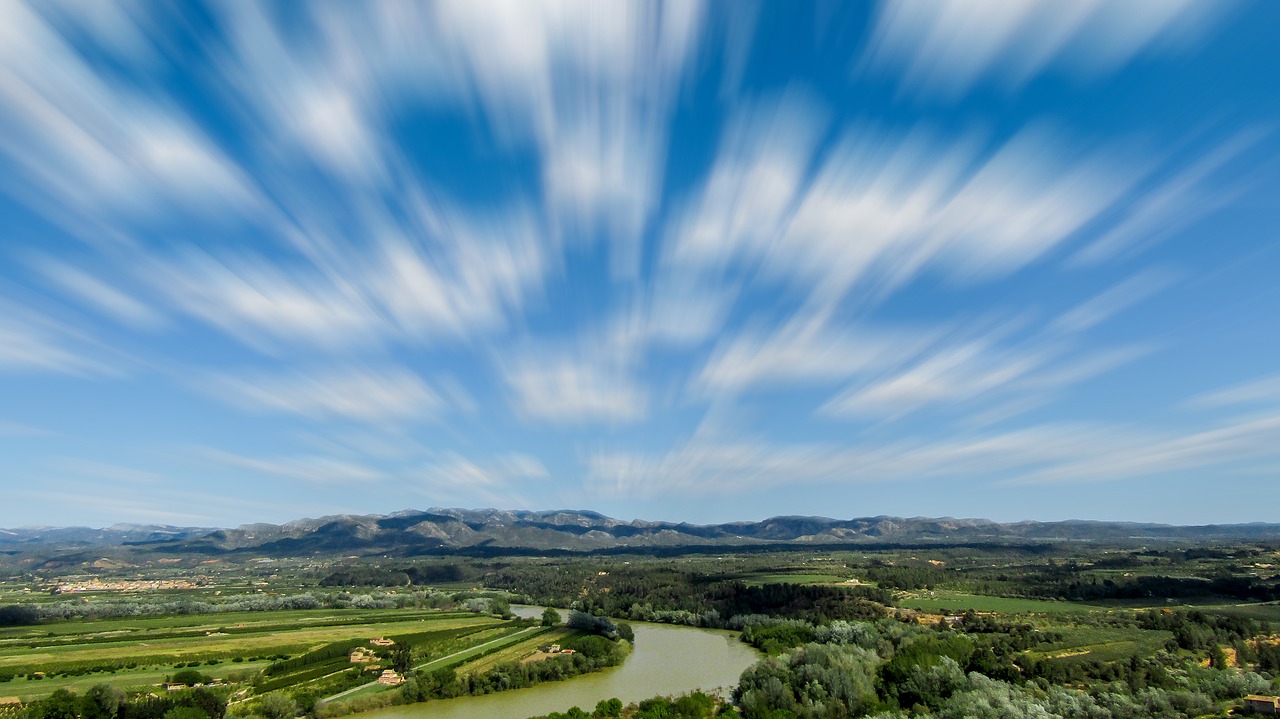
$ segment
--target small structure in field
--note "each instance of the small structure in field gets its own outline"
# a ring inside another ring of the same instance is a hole
[[[1244,698],[1244,709],[1249,712],[1274,715],[1280,714],[1280,697],[1259,695],[1250,695]]]
[[[370,644],[379,647],[387,647],[392,646],[395,644],[394,640],[382,637],[369,639]]]

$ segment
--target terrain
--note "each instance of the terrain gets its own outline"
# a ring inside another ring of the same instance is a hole
[[[586,707],[550,717],[698,717],[736,713],[751,719],[870,716],[875,717],[1222,717],[1243,709],[1246,694],[1280,695],[1280,530],[1274,525],[1184,527],[1086,522],[1000,524],[983,520],[877,518],[844,520],[796,517],[705,526],[616,520],[595,513],[435,509],[382,516],[339,516],[230,530],[139,526],[7,530],[0,560],[0,718],[22,719],[287,719],[303,714],[318,719],[401,705],[395,716],[415,716],[420,703],[449,698],[466,715],[466,698],[558,681],[627,662],[655,623],[734,635],[760,657],[729,690],[637,702],[662,688],[627,687],[626,702],[575,690]]]
[[[337,553],[419,555],[456,553],[489,556],[520,553],[627,551],[638,549],[675,550],[679,548],[758,547],[789,544],[818,545],[849,545],[1062,541],[1131,545],[1147,542],[1209,542],[1260,541],[1280,537],[1280,524],[1255,524],[1188,526],[1134,523],[1083,521],[999,523],[982,519],[873,517],[842,520],[819,517],[776,517],[760,521],[702,525],[639,520],[625,521],[586,511],[515,511],[435,508],[424,511],[407,510],[388,515],[340,515],[298,520],[279,525],[253,524],[231,529],[126,525],[103,528],[21,528],[0,530],[0,551],[10,556],[110,547],[121,555],[172,554],[213,556],[239,553],[275,557],[290,557]]]

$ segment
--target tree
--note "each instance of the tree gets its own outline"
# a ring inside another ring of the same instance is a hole
[[[559,612],[553,608],[549,607],[543,610],[541,621],[541,625],[545,627],[551,627],[560,625],[562,621],[562,618]]]
[[[208,683],[212,678],[208,675],[204,674],[194,669],[183,669],[174,673],[171,678],[172,682],[185,684],[191,686]]]
[[[124,695],[120,690],[105,684],[98,684],[89,688],[80,700],[80,716],[84,719],[114,719],[119,711]]]
[[[616,698],[612,698],[598,702],[592,715],[593,719],[611,719],[621,717],[622,713],[623,705],[620,699]]]
[[[291,719],[298,713],[298,706],[294,700],[282,694],[273,693],[265,696],[259,706],[259,711],[265,719]]]
[[[78,715],[78,702],[75,694],[65,689],[58,689],[42,702],[43,719],[76,719]]]
[[[40,619],[40,613],[36,608],[31,606],[14,604],[0,607],[0,626],[16,626],[33,625],[39,623]]]
[[[207,688],[201,687],[183,693],[178,699],[179,706],[189,706],[197,709],[212,719],[223,719],[226,713],[227,704],[224,697]]]
[[[617,629],[613,622],[607,617],[598,617],[579,611],[574,610],[569,613],[567,625],[571,629],[598,634],[613,639],[617,639]]]
[[[511,615],[510,605],[508,599],[501,597],[495,597],[490,599],[489,609],[491,613],[504,618]]]
[[[169,710],[164,714],[163,719],[209,719],[208,715],[198,708],[190,706],[179,706]]]
[[[391,663],[394,670],[402,674],[407,673],[412,667],[413,660],[411,647],[407,645],[397,645],[392,650],[390,654]]]
[[[630,624],[620,622],[615,624],[618,637],[631,643],[634,643],[634,631]]]

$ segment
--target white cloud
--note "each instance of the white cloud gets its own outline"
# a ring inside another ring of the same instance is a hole
[[[1258,460],[1280,460],[1280,416],[1238,417],[1214,427],[1154,431],[1107,425],[1040,425],[1011,430],[911,436],[888,440],[841,445],[828,443],[787,444],[760,437],[725,437],[703,431],[664,454],[601,450],[586,457],[586,486],[595,495],[608,498],[649,498],[665,496],[729,496],[802,485],[834,484],[846,487],[869,482],[902,482],[931,478],[989,482],[999,485],[1114,481],[1209,471],[1223,477]]]
[[[446,503],[473,502],[501,508],[528,506],[523,490],[530,484],[549,478],[550,474],[539,459],[526,454],[499,454],[489,461],[477,462],[455,453],[447,453],[438,460],[418,470],[409,472],[406,477],[418,492],[437,501]]]
[[[599,451],[586,457],[587,486],[598,495],[610,497],[635,497],[729,495],[800,485],[832,483],[843,485],[940,477],[1003,476],[1013,470],[1073,458],[1092,431],[1072,428],[1036,428],[1002,433],[968,433],[951,437],[907,438],[870,444],[840,445],[829,443],[789,444],[752,436],[727,437],[701,430],[693,438],[663,455],[618,451]]]
[[[1115,447],[1093,447],[1066,461],[1025,473],[1009,482],[1019,484],[1114,480],[1210,469],[1220,476],[1234,467],[1263,458],[1280,459],[1280,415],[1237,417],[1216,427],[1159,435],[1147,435],[1121,442]]]
[[[469,74],[493,124],[512,135],[529,126],[541,153],[545,197],[558,226],[580,237],[590,237],[599,229],[609,238],[615,270],[629,276],[638,270],[641,234],[657,201],[666,152],[666,127],[678,86],[701,26],[702,6],[698,2],[596,4],[588,1],[552,3],[446,2],[436,5],[442,40]]]
[[[982,83],[992,82],[1014,91],[1050,68],[1089,79],[1116,71],[1141,54],[1180,48],[1207,32],[1224,4],[1186,0],[1155,0],[1044,2],[1033,0],[882,0],[860,69],[897,72],[903,89],[915,94],[954,99]]]
[[[923,349],[930,341],[929,333],[917,331],[888,331],[866,327],[841,328],[831,326],[828,315],[800,312],[770,334],[750,331],[722,340],[697,376],[697,384],[708,392],[738,392],[757,385],[777,385],[836,382],[863,373],[892,367],[907,360]]]
[[[114,373],[100,358],[104,353],[98,345],[80,332],[58,321],[0,298],[0,372],[51,372],[78,375]]]
[[[168,296],[177,308],[218,327],[253,346],[268,347],[275,341],[299,342],[337,349],[347,345],[366,345],[379,338],[383,323],[376,310],[357,288],[344,278],[330,276],[307,264],[286,265],[257,260],[225,264],[205,255],[193,255],[183,262],[159,261],[145,268],[142,279],[151,283],[154,291]]]
[[[133,327],[146,329],[158,327],[163,321],[161,314],[142,302],[91,274],[75,267],[49,259],[37,263],[38,270],[55,285],[64,291],[79,298],[84,305],[94,310],[110,316]]]
[[[371,247],[348,241],[322,243],[302,257],[291,254],[279,259],[254,254],[220,259],[194,253],[181,260],[151,260],[136,267],[139,278],[187,313],[211,323],[250,345],[268,350],[290,342],[329,349],[362,351],[387,340],[414,343],[437,338],[462,339],[503,327],[509,316],[520,313],[527,298],[539,292],[553,261],[535,221],[520,209],[492,211],[486,219],[473,219],[457,209],[411,206],[412,218],[398,222],[384,217],[377,221]]]
[[[383,128],[384,101],[396,95],[384,82],[400,44],[391,42],[396,32],[421,33],[415,56],[426,55],[435,44],[416,13],[409,13],[400,27],[388,13],[402,13],[405,4],[385,5],[378,11],[363,12],[340,6],[313,6],[305,16],[316,32],[298,34],[258,4],[226,4],[215,7],[229,34],[229,52],[220,59],[220,75],[231,87],[235,102],[253,118],[265,135],[259,139],[266,151],[268,143],[294,166],[313,164],[331,172],[337,179],[362,186],[387,179],[387,156],[377,139]]]
[[[351,368],[310,373],[299,372],[282,376],[261,375],[252,377],[222,376],[208,382],[208,390],[216,397],[252,411],[281,412],[300,415],[315,420],[335,418],[366,422],[385,422],[409,420],[434,416],[445,408],[440,396],[415,375],[403,369]]]
[[[1190,399],[1186,404],[1193,408],[1214,408],[1245,405],[1280,405],[1280,375],[1271,375],[1223,389],[1199,395]]]
[[[204,450],[203,456],[228,467],[246,470],[250,472],[321,484],[342,484],[352,482],[371,482],[386,479],[387,475],[379,470],[353,462],[320,455],[310,455],[268,458],[256,458],[215,450]]]
[[[179,211],[198,211],[207,218],[224,209],[252,210],[257,201],[256,192],[241,173],[183,112],[162,99],[148,97],[107,79],[74,50],[61,33],[39,11],[20,1],[3,5],[0,26],[0,151],[20,172],[6,173],[6,188],[57,224],[68,226],[89,242],[115,230],[118,221],[140,221]]]
[[[791,223],[763,260],[765,271],[785,273],[806,282],[818,282],[824,292],[839,296],[864,279],[871,285],[865,290],[873,293],[891,290],[931,267],[958,279],[978,279],[1006,275],[1036,260],[1106,212],[1135,179],[1134,174],[1091,154],[1071,156],[1061,137],[1047,128],[1026,128],[989,154],[979,153],[972,142],[939,143],[918,133],[895,139],[854,131],[827,159],[797,209]]]
[[[760,254],[776,240],[807,180],[815,148],[823,133],[827,120],[811,99],[794,90],[778,99],[759,102],[738,113],[726,131],[710,174],[692,203],[679,212],[668,231],[667,261],[671,264],[693,263],[719,270],[739,253]]]
[[[512,394],[512,403],[516,412],[526,419],[570,424],[604,420],[615,423],[633,422],[644,417],[649,409],[648,393],[634,380],[628,366],[615,364],[602,359],[544,354],[538,357],[528,356],[507,362],[502,370],[508,387]]]
[[[929,404],[970,399],[991,393],[1024,379],[1048,361],[1047,355],[1034,353],[1002,355],[983,342],[971,342],[940,349],[904,371],[865,386],[846,391],[824,406],[824,411],[841,415],[899,416]]]
[[[1227,204],[1238,192],[1238,186],[1228,190],[1218,189],[1212,183],[1214,176],[1222,174],[1221,170],[1258,142],[1262,133],[1253,130],[1238,133],[1213,147],[1203,155],[1184,167],[1170,170],[1169,176],[1133,196],[1125,205],[1123,218],[1075,254],[1072,259],[1078,264],[1096,264],[1126,253],[1136,252],[1146,248]]]
[[[1165,271],[1149,270],[1140,273],[1120,283],[1097,296],[1081,304],[1054,320],[1050,330],[1068,333],[1076,333],[1088,330],[1127,308],[1144,300],[1167,288],[1174,280],[1172,273]]]
[[[1146,171],[1108,156],[1107,149],[1084,151],[1047,126],[1027,126],[999,145],[987,147],[974,135],[944,140],[920,129],[894,134],[866,126],[851,126],[832,150],[817,158],[814,153],[822,128],[821,115],[802,95],[793,93],[745,112],[733,124],[694,202],[677,214],[666,236],[666,264],[716,280],[731,267],[761,282],[782,281],[830,304],[853,292],[861,302],[873,303],[929,269],[954,281],[974,281],[1007,275],[1033,263],[1095,223],[1104,221]]]

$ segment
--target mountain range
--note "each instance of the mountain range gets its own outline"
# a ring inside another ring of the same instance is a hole
[[[1084,541],[1130,543],[1280,540],[1280,524],[1249,524],[1182,526],[1144,523],[1081,521],[999,523],[983,519],[874,517],[847,519],[795,516],[707,525],[638,520],[626,521],[580,510],[530,511],[434,508],[427,510],[406,510],[388,515],[334,515],[279,524],[251,524],[232,529],[119,524],[99,529],[32,527],[0,530],[0,550],[8,553],[116,547],[134,552],[298,556],[329,554],[491,554],[566,551],[587,552],[737,546],[864,544],[1005,543]]]

